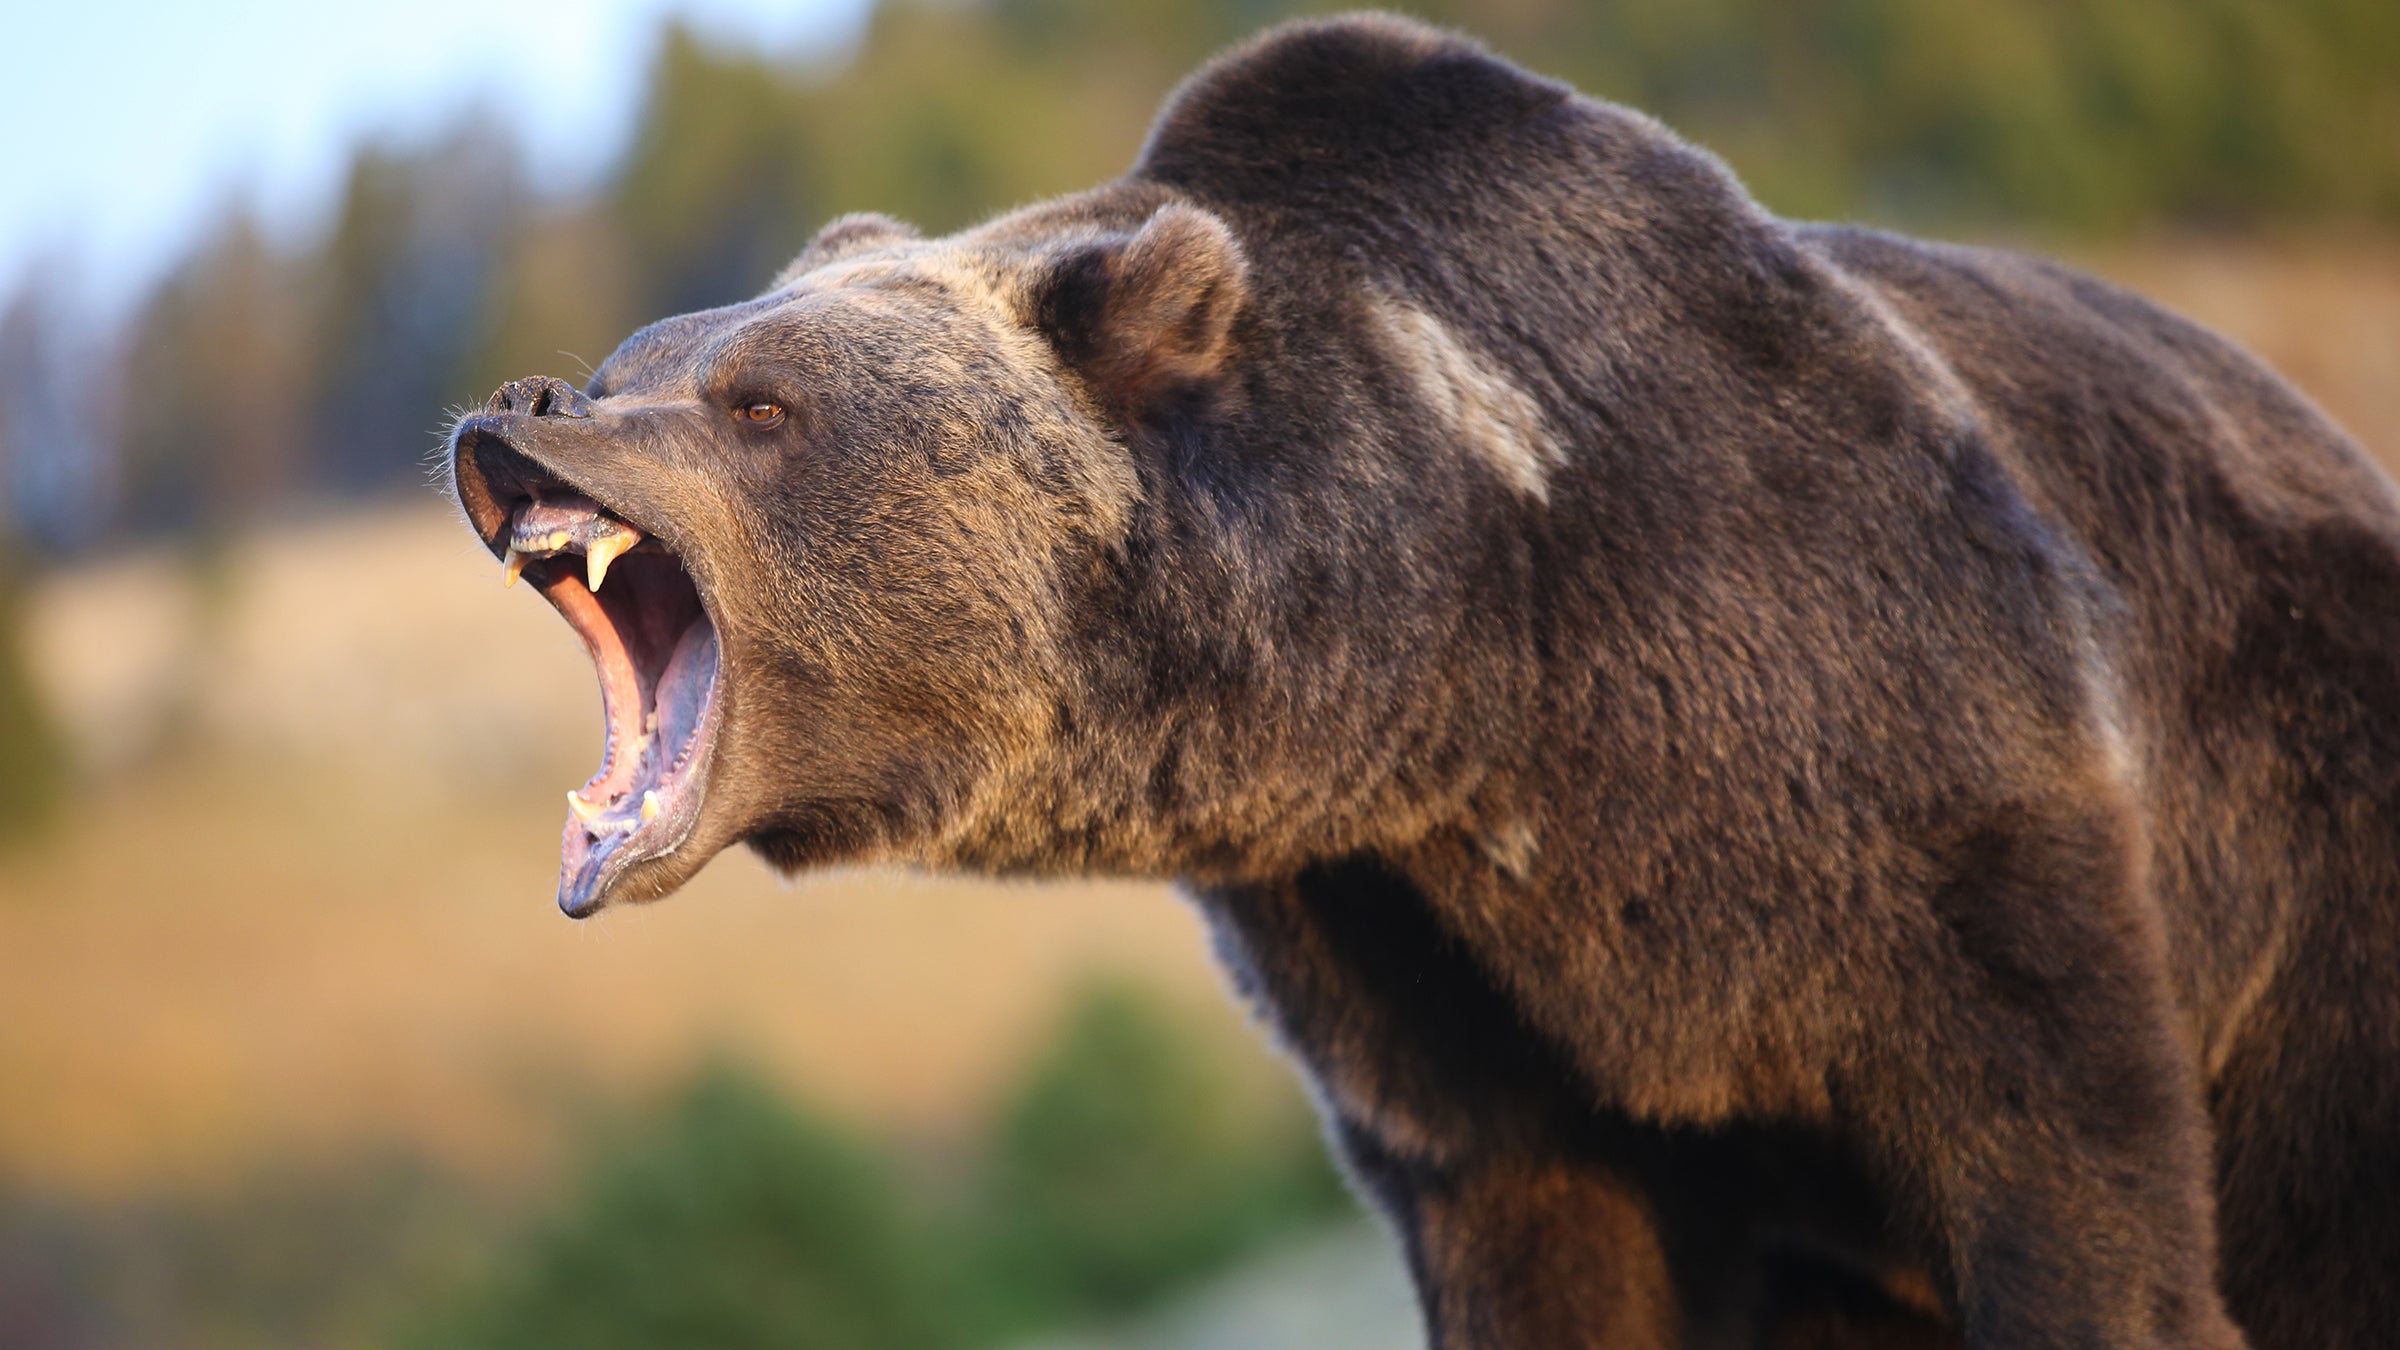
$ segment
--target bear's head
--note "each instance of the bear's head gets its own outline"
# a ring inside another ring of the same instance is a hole
[[[629,337],[581,390],[553,377],[512,381],[452,430],[448,458],[458,503],[485,544],[570,621],[597,663],[608,733],[600,772],[569,797],[559,900],[571,915],[668,893],[725,846],[747,840],[780,866],[881,860],[1017,871],[1171,868],[1157,824],[1120,804],[1156,773],[1157,748],[1121,743],[1120,730],[1159,721],[1128,705],[1155,696],[1156,638],[1131,635],[1166,562],[1136,528],[1158,484],[1150,465],[1189,426],[1241,400],[1237,330],[1249,300],[1244,252],[1218,215],[1149,187],[1023,213],[941,241],[876,215],[837,220],[756,300],[661,321]]]

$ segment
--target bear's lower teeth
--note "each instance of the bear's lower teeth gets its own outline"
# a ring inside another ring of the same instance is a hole
[[[630,832],[656,814],[655,792],[644,793],[643,813],[640,819],[612,814],[617,803],[602,806],[593,804],[578,791],[570,790],[567,794],[570,811],[586,831],[596,836]]]

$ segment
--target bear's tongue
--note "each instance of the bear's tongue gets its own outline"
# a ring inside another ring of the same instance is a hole
[[[512,582],[520,573],[535,584],[584,641],[599,675],[606,731],[601,768],[584,786],[567,794],[569,810],[562,837],[559,903],[572,916],[594,911],[613,876],[634,861],[672,851],[687,835],[697,814],[705,759],[710,748],[719,654],[718,636],[692,582],[675,557],[586,498],[562,492],[524,504],[513,519],[506,566]]]

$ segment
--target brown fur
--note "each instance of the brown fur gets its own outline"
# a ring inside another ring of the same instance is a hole
[[[1657,127],[1413,24],[1369,17],[1284,28],[1209,66],[1171,100],[1126,179],[932,242],[877,217],[841,220],[759,299],[644,329],[602,367],[577,417],[505,398],[455,436],[459,496],[490,543],[523,483],[563,479],[669,541],[694,573],[725,640],[727,722],[700,824],[687,845],[626,872],[616,898],[660,895],[737,839],[790,868],[870,859],[1019,873],[1175,875],[1188,881],[1240,985],[1310,1076],[1345,1158],[1405,1241],[1440,1346],[1839,1345],[2368,1347],[2400,1341],[2400,498],[2350,443],[2274,375],[2215,337],[2091,279],[2035,260],[1768,218],[1715,162]],[[769,435],[727,413],[768,396],[794,415]]]

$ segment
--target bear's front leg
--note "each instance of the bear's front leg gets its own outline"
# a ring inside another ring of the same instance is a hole
[[[1337,1130],[1349,1165],[1403,1238],[1433,1350],[1535,1350],[1627,1347],[1631,1350],[1957,1350],[1959,1343],[1916,1268],[1875,1247],[1841,1185],[1821,1188],[1848,1220],[1792,1210],[1793,1188],[1772,1173],[1785,1144],[1771,1133],[1681,1134],[1622,1128],[1597,1132],[1569,1150],[1517,1145],[1439,1161],[1391,1154],[1357,1125]],[[1800,1167],[1827,1157],[1810,1145],[1786,1155]]]
[[[1405,1234],[1432,1350],[1497,1350],[1501,1347],[1556,1347],[1560,1350],[1677,1350],[1687,1344],[1685,1318],[1663,1243],[1645,1197],[1624,1179],[1597,1170],[1530,1158],[1504,1158],[1423,1173],[1398,1186],[1387,1207]]]
[[[1283,884],[1218,888],[1197,894],[1233,979],[1309,1072],[1351,1172],[1401,1237],[1437,1350],[1548,1350],[1552,1347],[1770,1347],[1783,1350],[1952,1345],[1934,1315],[1876,1298],[1858,1279],[1828,1279],[1844,1297],[1818,1298],[1811,1271],[1781,1280],[1757,1240],[1762,1231],[1793,1228],[1787,1172],[1821,1172],[1822,1151],[1752,1150],[1720,1131],[1697,1135],[1653,1130],[1599,1109],[1569,1061],[1535,1034],[1477,956],[1440,924],[1425,895],[1393,869],[1370,859],[1314,868]],[[1763,1206],[1780,1194],[1785,1213],[1762,1220]],[[1880,1210],[1857,1226],[1881,1232]]]
[[[1895,1005],[1862,1022],[1857,1054],[1833,1076],[1837,1114],[1882,1166],[1897,1214],[1921,1224],[1931,1260],[1947,1273],[1947,1299],[1967,1344],[1980,1350],[2238,1350],[2246,1341],[2226,1315],[2217,1282],[2211,1146],[2199,1078],[2169,985],[2160,930],[2106,830],[2089,818],[2050,820],[1969,841],[1958,853],[1956,879],[1931,893],[1922,944],[1904,961]]]
[[[1314,868],[1282,884],[1217,888],[1198,895],[1233,980],[1308,1070],[1349,1171],[1401,1237],[1435,1350],[1536,1350],[1597,1346],[1637,1350],[1681,1350],[1685,1323],[1657,1224],[1660,1209],[1636,1173],[1556,1147],[1556,1120],[1582,1115],[1557,1097],[1574,1077],[1530,1037],[1495,982],[1437,924],[1422,895],[1395,872],[1369,859]]]
[[[1916,1108],[1892,1112],[1883,1146],[1896,1174],[1892,1190],[1929,1225],[1937,1263],[1948,1268],[1951,1306],[1967,1344],[1980,1350],[2237,1350],[2246,1343],[2226,1316],[2216,1283],[2214,1230],[2198,1104],[2175,1101],[2151,1066],[2121,1061],[2115,1074],[2097,1071],[2097,1064],[2010,1079],[2000,1064],[1955,1064],[1948,1087],[1938,1078],[1916,1079],[1910,1089],[1926,1093]],[[1953,1096],[1961,1077],[1992,1093],[1972,1105]],[[2052,1094],[2067,1080],[2079,1080],[2091,1095],[2071,1104]]]

